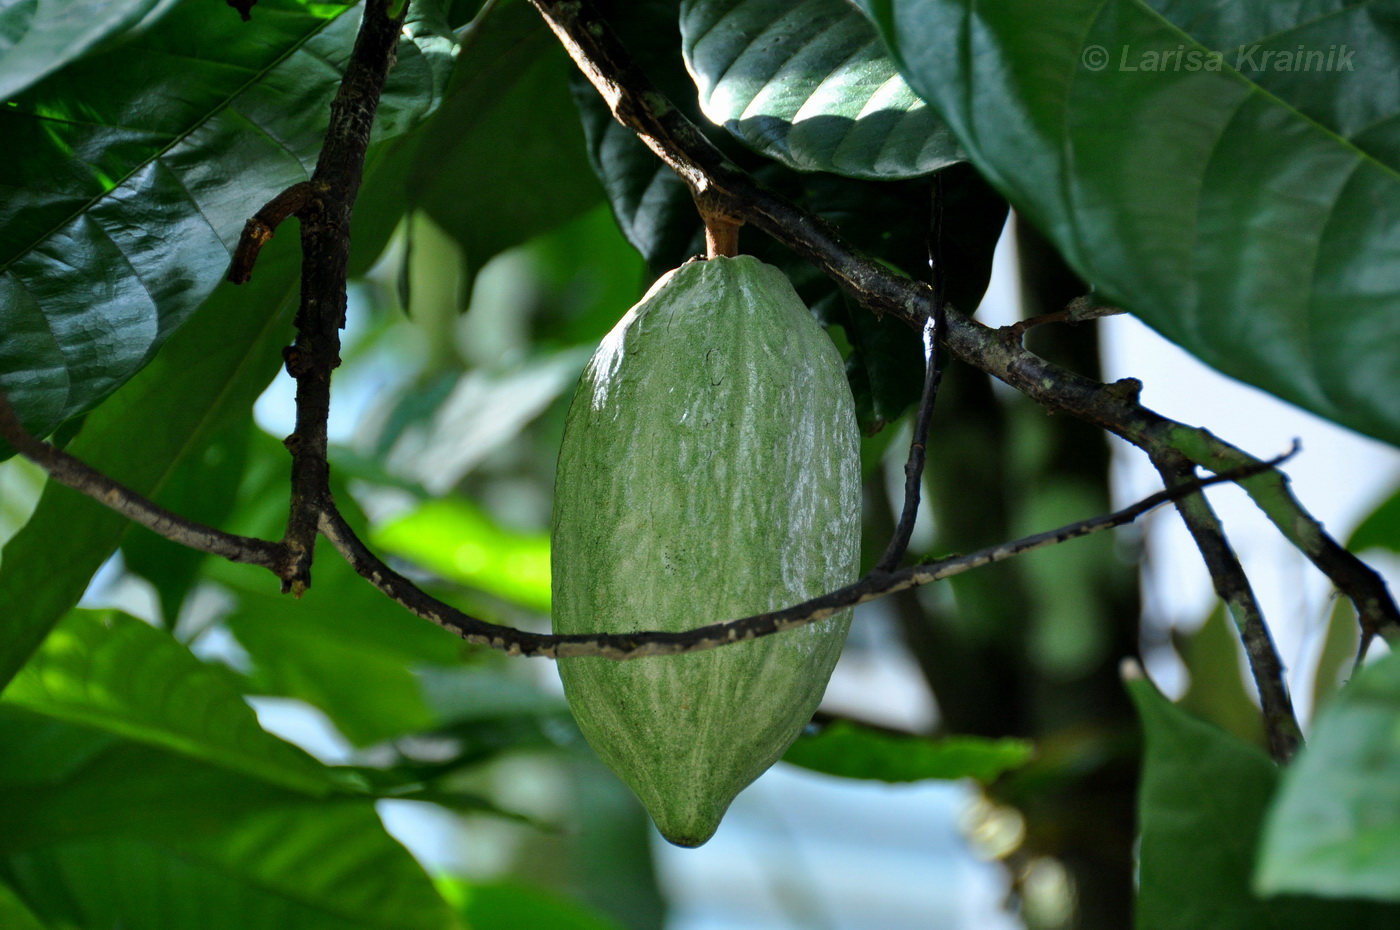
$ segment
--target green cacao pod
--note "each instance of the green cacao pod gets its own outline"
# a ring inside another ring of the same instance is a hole
[[[840,356],[779,269],[742,256],[689,262],[659,281],[607,336],[587,366],[570,409],[559,459],[553,519],[553,621],[558,633],[678,631],[787,606],[851,582],[858,572],[860,489],[858,428]],[[602,760],[634,790],[667,840],[692,847],[709,839],[735,795],[782,756],[816,710],[851,623],[847,612],[805,627],[705,652],[628,660],[575,656],[558,662],[568,702],[583,732]]]

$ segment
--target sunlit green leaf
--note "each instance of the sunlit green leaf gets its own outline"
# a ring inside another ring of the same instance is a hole
[[[375,545],[427,568],[444,578],[486,591],[531,609],[547,612],[550,604],[549,534],[545,533],[523,533],[501,526],[477,505],[460,497],[424,502],[406,514],[373,530]]]
[[[1210,365],[1342,424],[1391,442],[1400,442],[1400,278],[1396,273],[1400,232],[1400,97],[1383,92],[1396,68],[1397,26],[1389,0],[1328,0],[1304,5],[1187,3],[1174,0],[1022,0],[988,5],[957,0],[864,0],[908,83],[946,120],[974,164],[1058,249],[1103,301],[1126,308]]]
[[[169,752],[116,736],[113,732],[77,725],[7,703],[0,705],[0,736],[3,740],[5,763],[0,769],[0,816],[7,829],[0,834],[0,855],[10,855],[79,839],[116,835],[166,841],[213,833],[252,813],[272,807],[283,809],[320,803],[315,797],[201,762],[191,756]]]
[[[1346,598],[1335,598],[1327,624],[1327,630],[1315,669],[1312,692],[1312,719],[1316,719],[1323,705],[1337,695],[1355,665],[1360,643],[1361,631],[1355,606]]]
[[[50,921],[66,920],[83,927],[139,927],[143,930],[248,930],[451,930],[458,925],[420,866],[386,833],[368,801],[254,812],[211,834],[163,841],[113,836],[70,841],[7,857],[2,864],[36,912]]]
[[[1400,901],[1400,655],[1389,655],[1363,670],[1328,704],[1310,734],[1308,747],[1288,770],[1270,815],[1260,858],[1257,885],[1263,893],[1308,893]]]
[[[0,823],[0,873],[46,924],[64,927],[138,927],[144,930],[247,930],[345,930],[450,930],[457,925],[417,863],[385,833],[369,798],[318,798],[173,752],[0,703]]]
[[[439,880],[438,887],[474,930],[516,930],[527,927],[537,930],[621,930],[620,925],[557,894],[519,883],[470,884],[443,879]]]
[[[929,779],[953,779],[970,778],[990,783],[1001,773],[1025,765],[1034,754],[1031,745],[1024,741],[1011,739],[994,740],[976,737],[954,736],[935,739],[892,735],[839,720],[815,734],[802,736],[786,751],[784,761],[817,771],[845,777],[901,782]]]
[[[44,926],[32,912],[24,904],[9,886],[0,882],[0,925],[13,930],[45,930]]]
[[[686,0],[681,5],[681,27],[687,66],[696,80],[704,113],[755,149],[797,170],[833,172],[853,177],[880,180],[922,176],[963,158],[948,128],[902,80],[871,23],[846,0]]]
[[[301,751],[263,731],[229,671],[222,666],[203,663],[168,635],[120,612],[78,611],[59,624],[4,692],[4,701],[47,716],[105,730],[290,788],[317,794],[327,794],[333,786],[323,767]]]

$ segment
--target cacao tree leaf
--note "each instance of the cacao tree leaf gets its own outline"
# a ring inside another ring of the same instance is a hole
[[[473,930],[516,930],[527,927],[543,930],[621,930],[621,925],[591,910],[544,889],[517,883],[470,884],[443,880],[438,885]]]
[[[10,856],[0,862],[33,908],[47,919],[81,926],[140,927],[144,930],[186,930],[193,925],[210,930],[346,930],[451,930],[459,925],[418,864],[385,831],[369,801],[255,811],[212,835],[164,841],[115,835],[76,840]]]
[[[606,193],[620,228],[645,259],[654,278],[704,250],[704,231],[688,190],[680,178],[638,139],[633,132],[615,121],[593,85],[579,72],[571,76],[571,90],[582,121],[589,160]],[[694,87],[686,73],[679,49],[679,0],[634,0],[628,3],[606,0],[597,5],[641,69],[698,126],[706,125],[695,102]]]
[[[264,731],[244,699],[233,675],[223,666],[203,663],[167,634],[118,611],[75,611],[64,618],[4,692],[4,701],[47,716],[111,732],[292,789],[314,794],[327,794],[333,787],[324,767],[303,752]]]
[[[871,779],[889,782],[907,782],[928,779],[953,780],[969,777],[988,784],[1004,772],[1025,765],[1033,755],[1033,747],[1023,740],[954,736],[935,739],[893,735],[845,721],[836,721],[815,734],[802,736],[789,747],[782,760],[815,771],[850,778]]]
[[[1147,737],[1139,803],[1140,843],[1136,924],[1137,930],[1314,930],[1319,927],[1385,928],[1400,918],[1400,908],[1364,902],[1297,897],[1264,901],[1253,893],[1249,884],[1264,818],[1279,772],[1263,751],[1191,716],[1162,696],[1150,682],[1140,679],[1127,683]]]
[[[8,885],[0,882],[0,926],[4,926],[13,930],[45,930],[44,926]]]
[[[0,808],[0,873],[38,917],[56,926],[140,927],[161,930],[260,928],[384,928],[388,930],[448,930],[456,925],[442,900],[411,856],[386,834],[368,797],[318,798],[98,730],[34,713],[7,702],[0,705]]]
[[[1080,0],[1051,4],[1025,0],[988,7],[955,0],[864,0],[908,83],[945,119],[978,169],[1053,242],[1104,302],[1124,307],[1213,367],[1354,429],[1400,443],[1400,278],[1395,274],[1400,237],[1400,100],[1378,90],[1395,70],[1400,37],[1391,0],[1355,3],[1333,0],[1303,5],[1206,5],[1168,0]]]
[[[1383,549],[1392,552],[1400,552],[1400,491],[1397,491],[1379,505],[1356,528],[1347,541],[1347,549],[1358,553],[1373,548]]]
[[[6,100],[98,46],[112,43],[132,28],[149,26],[170,10],[176,0],[17,0],[11,0],[0,6],[0,102]]]
[[[453,77],[441,110],[416,141],[418,153],[405,185],[409,203],[421,207],[462,246],[470,272],[479,269],[490,257],[582,213],[602,200],[601,190],[587,163],[583,137],[573,114],[567,79],[577,69],[532,6],[517,0],[497,10],[464,37],[462,66]]]
[[[290,314],[284,312],[295,290],[298,259],[295,239],[285,236],[265,248],[253,281],[241,288],[223,284],[149,366],[89,418],[67,450],[138,493],[156,494],[186,457],[200,453],[209,439],[247,411],[281,365],[280,347],[289,341]],[[0,568],[0,603],[6,611],[6,622],[0,625],[0,685],[9,680],[62,616],[76,604],[91,577],[116,547],[131,525],[128,520],[75,491],[49,482],[30,521],[6,546]]]
[[[1364,669],[1326,706],[1309,736],[1309,745],[1286,773],[1266,826],[1255,886],[1265,894],[1305,892],[1329,896],[1353,896],[1400,902],[1400,726],[1400,655],[1389,655]]]
[[[291,0],[264,0],[251,26],[191,3],[178,6],[154,26],[111,50],[88,56],[22,93],[0,112],[0,261],[0,382],[29,427],[40,434],[101,401],[147,363],[160,345],[183,324],[220,281],[245,219],[285,186],[307,178],[319,151],[341,68],[350,54],[358,18],[341,6]],[[378,140],[401,133],[427,116],[437,101],[452,47],[448,40],[410,29],[399,50],[374,131]]]
[[[253,424],[250,416],[235,423],[212,438],[199,455],[189,456],[172,474],[155,500],[158,504],[189,519],[211,526],[224,526],[233,507],[245,464],[248,440]],[[141,528],[128,534],[120,545],[126,569],[149,581],[158,593],[162,615],[167,629],[173,629],[187,596],[194,586],[207,554],[180,545]]]
[[[686,0],[681,5],[681,33],[686,64],[699,89],[700,103],[707,117],[761,153],[800,171],[826,171],[857,178],[877,180],[918,177],[963,159],[952,133],[901,77],[870,22],[845,0]]]
[[[1189,635],[1172,631],[1172,640],[1190,677],[1187,689],[1175,704],[1183,710],[1219,727],[1242,741],[1258,747],[1266,745],[1261,711],[1251,698],[1243,680],[1240,662],[1240,642],[1237,630],[1229,619],[1224,603],[1218,601],[1200,628]]]
[[[0,836],[0,862],[7,856],[77,840],[116,835],[164,841],[215,832],[260,809],[315,805],[321,801],[312,796],[251,778],[174,753],[5,703],[0,706],[0,734],[4,739],[7,764],[0,771],[0,815],[7,828]]]
[[[539,612],[548,613],[550,605],[550,552],[548,532],[524,533],[502,527],[479,506],[464,498],[454,497],[427,501],[372,531],[372,540],[376,548],[409,560],[448,580],[474,587]]]
[[[1269,919],[1273,907],[1250,894],[1249,877],[1260,823],[1277,777],[1273,764],[1259,748],[1237,740],[1169,703],[1145,678],[1127,685],[1141,719],[1146,738],[1144,767],[1139,798],[1141,844],[1136,926],[1141,930],[1209,930],[1239,930],[1276,925]]]
[[[1316,720],[1323,706],[1338,694],[1353,670],[1358,653],[1361,633],[1356,610],[1353,604],[1344,598],[1336,598],[1333,603],[1324,639],[1315,667],[1313,678],[1311,719]]]

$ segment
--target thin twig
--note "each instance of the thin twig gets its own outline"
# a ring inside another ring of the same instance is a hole
[[[932,317],[926,321],[922,337],[926,359],[925,379],[921,399],[914,421],[910,449],[905,468],[904,500],[900,517],[887,548],[876,563],[876,570],[889,571],[899,564],[906,552],[914,530],[921,498],[921,487],[926,458],[927,442],[942,371],[938,358],[938,318]]]
[[[140,525],[178,544],[235,561],[263,567],[284,578],[289,564],[287,549],[278,543],[226,533],[180,516],[156,504],[142,495],[108,477],[71,455],[30,435],[23,426],[4,392],[0,390],[0,435],[22,455],[42,468],[50,478],[91,498]]]
[[[251,271],[251,262],[278,222],[295,213],[300,219],[302,252],[301,301],[295,320],[297,340],[284,351],[287,371],[296,381],[296,431],[284,441],[293,456],[291,501],[284,542],[295,566],[283,587],[298,595],[310,585],[314,545],[322,512],[331,505],[327,456],[327,429],[332,371],[340,364],[339,330],[344,324],[351,213],[359,188],[373,121],[395,53],[408,3],[401,3],[397,15],[390,15],[390,0],[368,0],[352,54],[332,106],[326,139],[311,179],[285,190],[248,223],[236,254],[242,256],[229,275]]]
[[[887,571],[895,567],[905,556],[916,522],[921,496],[921,488],[932,416],[943,371],[938,348],[947,317],[943,310],[947,276],[942,257],[942,227],[943,213],[942,176],[936,175],[933,182],[932,215],[928,248],[932,283],[935,295],[935,312],[924,321],[921,335],[925,359],[925,377],[919,406],[914,421],[910,450],[905,467],[904,500],[900,517],[887,548],[875,565],[877,570]]]
[[[249,282],[255,264],[263,246],[272,239],[279,225],[292,215],[299,215],[307,207],[315,190],[310,181],[294,184],[278,194],[246,222],[233,256],[226,279],[235,285]]]
[[[727,160],[634,64],[605,21],[584,0],[531,0],[620,122],[631,129],[696,191],[756,226],[819,267],[871,312],[894,315],[921,329],[937,304],[932,286],[900,275],[864,255],[821,219],[795,206]],[[942,340],[954,357],[998,378],[1044,406],[1082,418],[1150,452],[1173,447],[1197,464],[1219,473],[1258,460],[1201,429],[1181,424],[1140,405],[1140,383],[1131,379],[1105,385],[1034,356],[1017,339],[987,327],[948,306]],[[1283,475],[1267,471],[1241,483],[1278,529],[1356,605],[1364,636],[1400,631],[1400,612],[1381,577],[1332,539],[1287,489]]]
[[[1039,326],[1056,323],[1076,324],[1125,313],[1121,308],[1096,304],[1088,294],[1073,299],[1064,309],[1021,320],[1002,328],[1008,337],[1019,341],[1028,330]]]
[[[1290,761],[1302,743],[1301,731],[1294,712],[1281,661],[1248,578],[1228,541],[1213,509],[1203,495],[1194,490],[1176,498],[1175,504],[1205,561],[1217,593],[1226,604],[1237,626],[1260,698],[1269,750],[1276,762],[1284,764]],[[1153,461],[1168,488],[1179,489],[1188,486],[1194,478],[1194,466],[1174,449],[1153,457]]]
[[[1258,463],[1243,471],[1194,480],[1150,496],[1122,510],[963,555],[891,571],[873,570],[853,584],[783,609],[679,632],[650,631],[622,634],[537,634],[491,623],[472,617],[424,592],[377,557],[358,537],[333,507],[322,514],[320,530],[359,575],[410,612],[452,632],[468,642],[491,647],[511,655],[553,658],[592,656],[620,660],[703,651],[789,630],[830,617],[839,611],[913,587],[920,586],[1028,552],[1126,524],[1158,506],[1216,483],[1238,480],[1247,473],[1271,468],[1288,458],[1286,454],[1266,463]]]

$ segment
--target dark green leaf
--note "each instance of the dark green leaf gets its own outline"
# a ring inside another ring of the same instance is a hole
[[[589,160],[607,195],[620,229],[645,259],[654,278],[704,250],[703,229],[688,190],[680,178],[641,142],[632,131],[617,123],[595,89],[581,73],[571,76],[571,85],[584,130]],[[679,0],[606,0],[597,5],[642,70],[693,121],[702,122],[691,83],[679,51]]]
[[[1254,896],[1249,885],[1263,819],[1279,773],[1265,753],[1192,716],[1166,700],[1149,681],[1140,678],[1127,684],[1146,733],[1146,752],[1139,800],[1140,848],[1136,927],[1140,930],[1317,930],[1322,927],[1391,928],[1400,917],[1398,909],[1353,901],[1323,901],[1306,898],[1266,901]]]
[[[243,288],[223,285],[148,367],[89,418],[67,450],[137,492],[156,494],[187,456],[199,454],[209,439],[244,414],[281,365],[280,347],[289,341],[289,315],[282,313],[295,289],[297,260],[295,239],[284,237],[265,248],[253,281]],[[92,575],[115,548],[131,524],[124,518],[70,489],[49,483],[30,522],[6,546],[0,568],[0,604],[6,605],[6,622],[0,625],[0,684],[9,680],[55,624],[78,600]]]
[[[784,761],[817,771],[844,777],[900,782],[928,779],[952,779],[971,778],[990,783],[1002,773],[1026,764],[1034,753],[1032,747],[1023,740],[954,736],[935,739],[892,735],[844,721],[837,721],[816,734],[802,736],[786,751]]]
[[[175,5],[168,0],[9,0],[0,6],[0,102],[6,101],[45,76],[102,44],[110,43],[135,26],[148,26]],[[231,9],[227,14],[237,18]]]
[[[291,0],[264,0],[252,25],[197,4],[181,4],[152,28],[113,49],[84,58],[35,86],[0,111],[0,177],[0,380],[29,427],[41,433],[98,403],[140,369],[215,288],[246,218],[288,184],[307,179],[321,145],[332,99],[359,20],[340,6]],[[426,34],[402,42],[376,125],[377,139],[401,133],[431,113],[451,46],[446,40]]]
[[[1237,930],[1275,926],[1270,917],[1270,906],[1251,895],[1249,880],[1260,824],[1277,776],[1273,764],[1260,749],[1237,740],[1172,705],[1145,678],[1128,683],[1146,734],[1145,762],[1139,804],[1141,838],[1139,887],[1136,926],[1141,930]]]
[[[439,886],[473,930],[520,930],[525,927],[534,930],[621,930],[620,925],[588,909],[543,889],[516,883],[471,884],[443,881]]]
[[[1257,886],[1263,893],[1302,892],[1331,896],[1352,896],[1400,901],[1400,655],[1389,655],[1366,668],[1328,704],[1310,735],[1308,747],[1288,770],[1270,815],[1260,858]]]
[[[253,420],[249,417],[235,423],[212,438],[199,455],[189,457],[173,473],[156,499],[158,504],[187,518],[209,526],[222,526],[231,512],[245,464],[248,439]],[[185,599],[195,584],[199,570],[206,558],[205,554],[172,542],[144,529],[137,529],[126,536],[121,547],[126,568],[149,581],[158,594],[165,625],[173,630]]]
[[[1400,492],[1397,492],[1384,501],[1362,521],[1347,541],[1347,548],[1354,552],[1361,552],[1373,548],[1383,549],[1392,552],[1400,552]]]
[[[585,78],[575,76],[574,88],[593,166],[602,182],[620,227],[657,276],[703,250],[703,231],[687,187],[632,132],[617,124]],[[929,181],[864,182],[822,173],[800,174],[762,159],[736,146],[716,129],[712,141],[778,191],[828,221],[863,250],[915,276],[926,276],[933,188]],[[852,308],[831,280],[758,231],[746,230],[740,239],[743,250],[783,269],[823,325],[841,325],[852,350],[846,363],[862,429],[873,435],[917,400],[922,382],[922,352],[918,336],[906,325],[892,319],[878,320],[864,310]],[[979,302],[989,279],[991,260],[1006,214],[1006,204],[970,167],[954,166],[944,172],[944,221],[943,254],[949,299],[970,312]],[[601,5],[604,13],[647,75],[698,125],[706,124],[695,103],[694,87],[674,46],[679,0],[653,0],[643,3]]]
[[[1396,68],[1400,36],[1392,3],[1333,0],[1305,5],[1180,3],[1169,0],[1071,0],[1055,3],[1030,0],[989,5],[947,0],[864,0],[910,85],[945,119],[978,169],[1045,233],[1104,302],[1123,306],[1210,365],[1338,422],[1391,442],[1400,442],[1400,281],[1395,272],[1400,239],[1400,103],[1385,88]]]
[[[514,2],[497,11],[465,38],[461,62],[440,113],[423,132],[414,169],[407,180],[408,201],[421,207],[463,247],[469,268],[476,271],[492,256],[584,212],[600,201],[602,193],[590,171],[568,89],[569,75],[577,70],[536,11],[525,2]]]
[[[948,167],[940,173],[943,202],[941,254],[944,267],[945,299],[966,313],[974,313],[980,304],[990,281],[993,258],[1009,212],[1006,201],[967,163]]]
[[[73,611],[53,631],[5,691],[3,701],[46,716],[110,732],[289,788],[314,794],[328,794],[333,786],[323,766],[301,751],[263,731],[232,675],[224,666],[203,663],[167,634],[120,612]]]
[[[680,20],[687,65],[696,82],[705,114],[756,150],[800,171],[829,171],[851,177],[878,180],[918,177],[963,159],[950,131],[902,80],[870,22],[845,0],[684,0]]]

